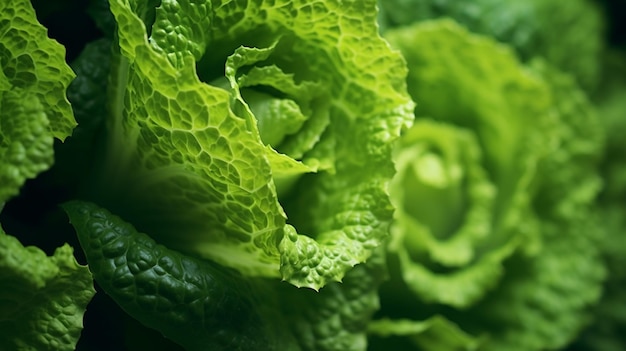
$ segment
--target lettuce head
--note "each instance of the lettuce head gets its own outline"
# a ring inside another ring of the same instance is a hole
[[[393,142],[412,121],[413,103],[405,89],[406,68],[403,59],[378,35],[376,1],[165,1],[157,2],[111,0],[110,5],[117,27],[104,120],[107,126],[106,144],[88,198],[110,209],[169,247],[230,267],[250,276],[279,277],[295,285],[317,289],[329,282],[340,280],[352,266],[365,261],[386,236],[393,209],[387,198],[387,187],[394,170],[390,156]]]
[[[603,145],[603,133],[590,102],[571,77],[538,60],[526,66],[521,63],[511,48],[486,37],[474,34],[452,20],[436,20],[387,31],[385,37],[404,54],[409,66],[408,90],[417,103],[415,124],[400,140],[394,154],[398,171],[391,184],[392,201],[397,208],[389,245],[391,278],[381,291],[382,307],[378,320],[369,325],[372,335],[399,339],[404,348],[445,349],[528,350],[554,349],[565,346],[589,320],[589,306],[599,299],[604,270],[598,255],[598,240],[602,234],[591,206],[601,186],[597,166]]]

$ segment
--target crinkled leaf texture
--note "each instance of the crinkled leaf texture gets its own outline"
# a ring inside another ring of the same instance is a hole
[[[0,192],[0,207],[11,197],[17,194],[24,182],[50,167],[53,161],[53,138],[64,139],[70,134],[75,123],[71,109],[64,92],[75,75],[65,62],[65,49],[55,41],[48,38],[46,29],[38,22],[31,4],[26,0],[0,3]]]
[[[331,282],[317,292],[315,291],[282,286],[277,291],[278,301],[286,320],[291,327],[298,343],[303,351],[364,351],[368,348],[367,332],[367,326],[373,315],[379,308],[378,289],[382,281],[386,278],[385,254],[384,247],[380,246],[366,262],[358,265],[348,272],[342,282]]]
[[[48,256],[37,247],[25,247],[15,238],[8,235],[0,227],[0,284],[3,288],[0,292],[0,350],[74,350],[83,326],[82,320],[87,304],[95,293],[92,276],[87,267],[79,265],[74,258],[72,248],[67,244],[57,249],[53,256]]]
[[[115,0],[109,4],[118,24],[119,50],[111,77],[108,154],[94,198],[167,246],[223,264],[252,276],[281,277],[295,285],[317,289],[331,281],[339,281],[350,267],[366,260],[387,234],[392,212],[386,186],[394,171],[390,156],[392,143],[412,121],[412,102],[406,93],[404,61],[377,33],[375,1],[162,1],[156,10],[143,2]]]
[[[589,306],[599,299],[604,269],[598,254],[598,242],[602,233],[591,206],[601,186],[597,167],[603,143],[601,128],[591,105],[572,77],[559,72],[544,62],[534,61],[528,66],[522,65],[509,48],[489,38],[473,34],[451,20],[439,20],[387,31],[386,36],[393,46],[401,50],[409,65],[408,89],[417,103],[415,125],[402,138],[394,155],[399,170],[391,185],[392,202],[398,207],[389,245],[391,280],[382,291],[382,317],[425,323],[435,314],[452,322],[470,336],[483,338],[481,350],[533,350],[554,349],[565,346],[589,320]],[[433,335],[407,334],[418,345]]]
[[[124,310],[146,325],[157,330],[170,339],[190,350],[273,350],[364,351],[367,345],[366,331],[367,323],[379,306],[377,291],[379,284],[386,276],[384,250],[380,246],[366,263],[360,264],[348,272],[342,282],[331,282],[318,291],[298,288],[290,284],[272,279],[257,279],[244,277],[216,264],[188,256],[162,246],[118,217],[91,203],[71,202],[63,205],[75,227],[95,278],[99,284]]]
[[[53,163],[53,138],[64,140],[71,132],[76,123],[64,92],[75,75],[65,62],[65,50],[59,43],[48,38],[46,29],[38,22],[30,0],[2,1],[0,8],[0,210],[6,201],[17,194],[25,181],[48,169]],[[75,261],[72,249],[67,245],[57,249],[53,256],[47,257],[45,253],[36,247],[23,247],[17,239],[8,235],[0,227],[0,345],[1,350],[74,350],[82,328],[82,317],[88,303],[95,292],[89,270]]]

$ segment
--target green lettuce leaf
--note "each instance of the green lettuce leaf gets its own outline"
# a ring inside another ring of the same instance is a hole
[[[545,133],[552,128],[553,118],[547,111],[549,93],[544,83],[522,68],[511,51],[486,38],[471,35],[452,21],[436,21],[387,32],[386,38],[405,55],[410,67],[408,82],[409,91],[419,103],[415,115],[432,117],[438,124],[421,118],[401,142],[395,155],[399,170],[392,184],[392,199],[397,208],[390,250],[398,252],[400,260],[412,268],[405,273],[422,296],[434,302],[450,304],[457,307],[467,307],[482,297],[498,280],[502,272],[501,263],[519,248],[531,252],[538,244],[537,221],[533,219],[530,206],[533,189],[531,185],[539,160],[548,153],[551,141]],[[418,257],[418,264],[413,266],[412,257]]]
[[[70,138],[66,139],[64,143],[55,145],[54,169],[49,173],[49,182],[72,193],[71,196],[77,196],[85,189],[89,189],[93,186],[84,180],[92,179],[93,167],[100,162],[96,156],[103,140],[102,130],[106,113],[106,84],[111,64],[111,40],[107,38],[101,38],[86,45],[81,53],[71,64],[71,68],[76,73],[76,77],[69,86],[67,90],[67,95],[78,123]]]
[[[53,256],[48,256],[39,248],[31,246],[25,247],[15,238],[8,235],[0,227],[0,282],[3,288],[0,294],[0,348],[8,350],[74,350],[83,326],[82,318],[87,305],[95,293],[91,274],[86,266],[79,265],[74,258],[72,248],[67,244],[57,249]]]
[[[0,208],[10,198],[16,195],[24,182],[50,167],[53,162],[53,138],[64,140],[71,132],[76,123],[65,94],[66,88],[75,75],[65,62],[65,52],[63,47],[55,41],[48,38],[46,29],[38,22],[30,1],[21,0],[0,4],[0,96]]]
[[[118,39],[109,82],[106,154],[90,198],[122,215],[142,230],[169,247],[231,267],[249,276],[280,277],[295,285],[317,289],[331,281],[339,281],[352,266],[365,261],[386,235],[392,212],[386,186],[394,171],[390,157],[393,140],[412,122],[413,103],[406,92],[404,60],[377,34],[375,1],[330,1],[318,2],[163,1],[159,5],[141,2],[110,1],[111,9],[118,24]]]
[[[457,326],[464,341],[451,349],[472,349],[480,338],[483,350],[533,350],[556,349],[567,345],[590,320],[590,306],[599,300],[605,270],[599,255],[599,244],[604,234],[593,205],[601,186],[598,167],[603,146],[603,132],[593,106],[572,77],[539,60],[524,67],[510,48],[486,37],[473,34],[452,20],[438,20],[386,31],[386,39],[403,53],[409,65],[408,89],[417,104],[415,125],[402,138],[394,154],[398,169],[390,189],[393,203],[397,206],[389,247],[391,279],[381,289],[382,309],[369,331],[374,335],[386,335],[386,330],[397,324],[412,341],[413,348],[426,345],[445,345],[444,335],[433,341],[432,333],[417,333],[418,329],[437,315]]]
[[[47,37],[47,31],[38,21],[30,1],[19,0],[0,3],[0,211],[8,200],[18,194],[26,181],[35,177],[52,166],[54,159],[53,143],[55,138],[63,141],[70,135],[76,123],[69,103],[66,97],[66,89],[75,75],[65,61],[65,48]],[[16,238],[8,235],[0,227],[0,283],[3,288],[0,294],[0,350],[74,350],[82,328],[82,318],[87,304],[95,292],[91,275],[87,267],[79,265],[74,258],[72,248],[67,244],[57,249],[51,258],[35,246],[24,247]]]
[[[318,291],[298,288],[290,284],[272,279],[247,278],[216,264],[185,255],[158,244],[145,234],[138,232],[133,226],[94,204],[74,201],[64,205],[77,233],[93,274],[100,285],[123,309],[143,323],[190,350],[282,350],[361,351],[366,349],[367,341],[365,330],[372,315],[379,307],[377,291],[379,284],[386,277],[384,249],[380,246],[366,263],[359,264],[347,273],[343,281],[329,283]]]

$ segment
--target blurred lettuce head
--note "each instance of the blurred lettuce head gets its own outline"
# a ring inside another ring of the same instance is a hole
[[[494,184],[490,181],[481,163],[481,151],[473,133],[458,127],[426,119],[418,120],[410,131],[404,135],[395,155],[398,173],[394,178],[391,189],[392,199],[397,208],[390,249],[398,254],[403,276],[409,287],[426,300],[441,301],[457,306],[463,306],[479,298],[486,288],[483,284],[491,284],[499,273],[499,261],[510,254],[513,244],[506,245],[492,253],[481,257],[490,245],[493,215],[496,195]],[[474,289],[459,289],[454,285],[462,282],[466,284],[477,284]]]
[[[484,36],[473,34],[452,19],[426,21],[386,31],[385,38],[404,55],[409,67],[407,82],[409,93],[417,103],[415,124],[401,138],[393,153],[397,170],[390,187],[391,201],[396,207],[389,245],[391,279],[381,290],[381,318],[370,325],[370,334],[382,337],[396,336],[409,338],[411,344],[430,349],[473,349],[479,346],[487,350],[537,350],[562,347],[572,339],[588,319],[588,306],[599,298],[604,269],[598,257],[597,239],[602,234],[591,206],[601,186],[597,167],[602,147],[602,132],[592,106],[571,76],[560,72],[541,59],[523,65],[511,47]]]
[[[67,87],[75,76],[71,69],[65,62],[65,49],[57,42],[48,38],[46,29],[38,22],[31,4],[26,1],[20,1],[10,6],[6,3],[1,5],[0,40],[0,194],[0,210],[8,199],[18,194],[21,187],[27,179],[31,179],[52,165],[54,156],[53,139],[65,140],[71,133],[76,123],[69,103],[65,94]]]
[[[298,286],[319,288],[327,282],[340,280],[349,268],[366,260],[387,234],[392,212],[387,193],[387,185],[394,171],[390,156],[393,142],[412,122],[413,103],[406,92],[404,60],[378,35],[375,1],[167,1],[157,5],[134,1],[111,1],[111,9],[118,24],[119,56],[112,79],[107,157],[101,175],[104,190],[92,197],[169,247],[237,269],[249,276],[280,277]]]
[[[398,209],[392,231],[391,250],[399,253],[405,279],[411,280],[410,287],[428,301],[450,304],[457,307],[469,306],[481,298],[497,281],[502,273],[501,264],[523,240],[527,250],[532,250],[534,227],[529,205],[534,192],[531,183],[538,162],[547,152],[548,144],[538,142],[551,121],[547,109],[548,90],[543,82],[521,67],[511,50],[482,37],[472,35],[454,22],[447,20],[430,22],[387,32],[386,38],[405,55],[410,67],[408,82],[409,91],[418,103],[416,110],[417,120],[413,128],[404,135],[394,154],[398,172],[392,184],[391,195]]]

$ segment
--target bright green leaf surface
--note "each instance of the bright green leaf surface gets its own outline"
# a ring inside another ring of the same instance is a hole
[[[49,122],[41,104],[36,96],[16,87],[15,89],[0,92],[0,105],[2,109],[0,113],[0,169],[0,207],[11,197],[18,194],[21,187],[26,180],[34,177],[41,172],[49,168],[53,162],[53,138],[47,130]]]
[[[11,197],[18,194],[25,181],[48,169],[53,164],[53,138],[65,139],[71,132],[76,123],[66,96],[66,88],[75,75],[65,62],[65,50],[60,44],[48,38],[46,29],[38,22],[30,2],[25,0],[0,3],[0,108],[0,210]],[[82,328],[82,317],[87,304],[94,293],[91,276],[87,268],[77,264],[68,245],[59,248],[52,257],[47,257],[44,252],[35,247],[23,247],[18,240],[8,235],[0,227],[0,281],[3,288],[0,294],[0,349],[15,350],[74,350]]]
[[[46,29],[37,20],[30,1],[21,0],[0,3],[0,64],[2,68],[3,80],[7,79],[9,86],[2,82],[2,90],[13,87],[22,89],[39,99],[47,115],[50,124],[47,128],[54,137],[63,140],[70,134],[75,124],[71,109],[65,95],[66,88],[75,76],[65,61],[65,48],[55,41],[48,38]]]
[[[0,350],[74,350],[83,326],[82,318],[87,305],[95,292],[91,275],[86,266],[79,265],[74,258],[72,249],[67,245],[57,249],[53,256],[48,257],[44,252],[35,247],[23,247],[17,239],[8,235],[0,228],[0,281],[2,288],[0,292]]]
[[[368,261],[355,267],[347,273],[342,282],[331,282],[318,292],[306,289],[287,289],[283,286],[277,293],[281,298],[280,303],[286,320],[293,330],[297,340],[303,350],[312,351],[359,351],[367,349],[367,337],[366,333],[367,325],[372,316],[379,307],[378,288],[381,282],[386,276],[384,251],[382,247],[375,251]]]
[[[6,2],[0,4],[0,83],[0,208],[11,197],[16,195],[24,182],[50,167],[53,162],[52,138],[65,139],[70,133],[75,124],[70,106],[65,96],[66,88],[74,76],[64,59],[64,48],[56,42],[48,38],[45,28],[38,23],[34,11],[29,1],[21,0],[10,3]]]
[[[162,246],[118,217],[90,203],[73,202],[63,205],[76,229],[94,276],[102,288],[126,311],[142,322],[190,350],[272,350],[360,351],[366,348],[366,324],[379,306],[377,288],[386,275],[384,250],[381,246],[366,263],[358,265],[347,273],[343,281],[330,283],[318,291],[298,288],[290,284],[272,279],[252,279],[242,276],[213,263],[193,258]]]
[[[109,150],[101,177],[103,193],[94,196],[165,245],[238,269],[248,275],[281,277],[297,286],[318,288],[330,281],[340,280],[348,269],[365,260],[386,235],[392,211],[385,191],[392,173],[391,146],[401,130],[411,124],[413,103],[405,92],[403,60],[377,34],[375,1],[363,1],[193,2],[164,0],[155,12],[134,2],[111,1],[111,9],[118,23],[119,55],[112,76],[113,87],[110,91]],[[287,124],[276,118],[278,112],[294,118]]]

